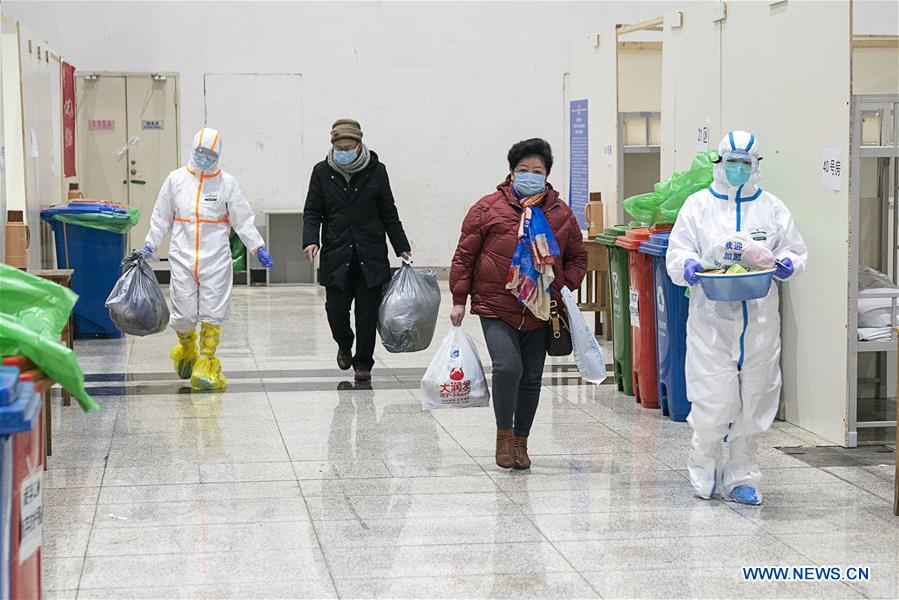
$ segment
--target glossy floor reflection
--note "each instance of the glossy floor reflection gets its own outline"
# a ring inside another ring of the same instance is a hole
[[[322,292],[315,288],[237,288],[220,355],[232,385],[225,394],[191,394],[171,373],[167,355],[175,337],[169,332],[148,338],[78,343],[78,351],[91,388],[105,410],[86,416],[75,407],[55,407],[53,426],[54,453],[46,481],[44,558],[46,598],[308,598],[425,597],[670,598],[777,597],[894,598],[899,596],[899,520],[891,516],[892,466],[819,463],[776,449],[827,444],[808,432],[780,422],[764,437],[765,507],[749,508],[694,499],[684,471],[690,429],[615,392],[613,386],[582,384],[570,360],[551,360],[530,445],[534,466],[530,472],[506,472],[493,465],[494,427],[491,408],[421,412],[417,385],[431,354],[392,355],[379,348],[373,382],[365,389],[352,385],[334,363],[335,349],[325,323]],[[868,566],[869,582],[744,582],[740,568],[767,565]],[[476,318],[465,322],[489,364]]]

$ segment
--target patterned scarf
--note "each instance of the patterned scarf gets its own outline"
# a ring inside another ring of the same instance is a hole
[[[360,143],[360,151],[356,160],[348,165],[344,166],[337,163],[334,158],[334,148],[332,147],[327,156],[327,161],[329,166],[341,174],[348,183],[351,179],[352,175],[365,169],[368,165],[370,161],[370,152],[365,144]]]
[[[554,278],[553,266],[560,255],[558,243],[540,207],[545,198],[545,192],[518,200],[523,210],[518,232],[519,241],[508,272],[506,288],[539,319],[547,321],[550,315],[550,286]]]

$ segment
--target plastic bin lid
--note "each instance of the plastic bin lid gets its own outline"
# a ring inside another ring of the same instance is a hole
[[[4,406],[13,403],[16,399],[18,395],[19,381],[19,371],[17,368],[8,366],[0,366],[0,406]]]
[[[628,230],[632,229],[632,226],[628,224],[620,224],[618,225],[612,226],[605,228],[603,234],[613,237],[617,237],[625,234]]]
[[[626,237],[630,239],[634,239],[642,241],[647,241],[651,234],[652,236],[653,231],[646,227],[639,227],[627,231],[625,234]]]
[[[616,241],[617,246],[630,250],[638,250],[641,243],[649,240],[651,233],[649,227],[639,227],[626,231],[624,236],[619,237]]]
[[[597,235],[594,239],[600,243],[609,246],[615,246],[617,238],[625,234],[630,228],[630,226],[626,224],[622,224],[606,228],[603,233]]]
[[[19,388],[20,392],[12,403],[0,407],[0,435],[6,435],[31,430],[37,424],[41,405],[41,396],[35,393],[34,385],[24,381]]]
[[[667,253],[667,245],[664,246],[655,244],[651,242],[644,242],[640,244],[639,251],[642,253],[657,257],[665,257]]]
[[[659,246],[667,247],[669,243],[671,231],[667,232],[658,233],[650,235],[649,239],[649,243],[654,245]]]
[[[127,208],[116,204],[102,202],[94,202],[80,201],[45,209],[41,214],[79,214],[92,213],[123,214],[128,214]]]

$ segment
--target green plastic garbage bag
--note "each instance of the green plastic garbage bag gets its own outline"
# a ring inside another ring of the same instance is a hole
[[[52,218],[63,223],[108,231],[115,233],[126,233],[140,220],[140,210],[129,206],[124,212],[106,212],[73,214],[59,213],[52,214]]]
[[[23,354],[49,377],[60,384],[75,397],[86,413],[101,408],[91,399],[84,386],[84,376],[74,352],[60,342],[60,335],[78,298],[71,290],[0,263],[0,356]]]
[[[675,173],[666,180],[655,184],[653,192],[630,197],[623,202],[624,209],[638,221],[654,225],[658,223],[674,223],[683,204],[690,195],[709,186],[713,178],[713,161],[717,159],[717,153],[712,151],[695,155],[689,170]]]
[[[233,272],[242,272],[247,270],[247,253],[246,248],[236,233],[232,230],[229,238],[233,267]]]

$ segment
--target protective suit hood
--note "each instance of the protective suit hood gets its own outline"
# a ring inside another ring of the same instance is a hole
[[[717,151],[721,160],[713,165],[713,180],[712,189],[717,197],[725,196],[731,200],[736,199],[738,189],[741,200],[752,197],[757,191],[760,178],[759,161],[759,144],[757,138],[752,134],[745,131],[736,130],[727,133],[722,139],[718,146]],[[728,180],[725,170],[725,163],[728,155],[744,158],[752,162],[752,172],[748,181],[740,188],[731,184]]]
[[[220,132],[215,129],[204,127],[196,133],[193,139],[191,156],[188,166],[192,172],[197,173],[203,170],[196,163],[194,157],[194,152],[198,149],[203,149],[217,155],[214,163],[204,171],[209,175],[213,174],[218,170],[222,149],[222,140]]]

